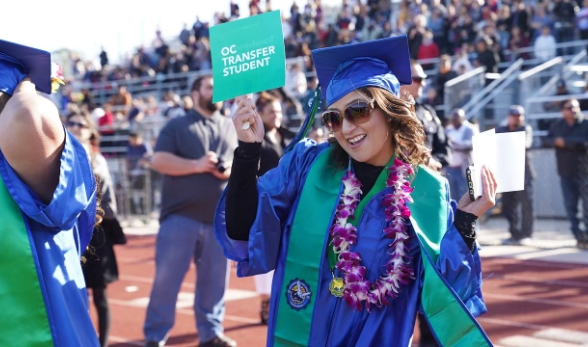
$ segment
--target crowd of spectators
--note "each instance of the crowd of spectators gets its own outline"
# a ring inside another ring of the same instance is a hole
[[[287,58],[305,57],[303,65],[295,64],[288,75],[298,75],[297,69],[313,72],[311,49],[376,39],[402,34],[408,34],[411,58],[423,61],[423,68],[439,78],[428,84],[435,90],[429,95],[439,103],[443,100],[443,82],[479,66],[485,67],[488,72],[498,72],[499,63],[521,58],[546,61],[560,54],[574,54],[574,47],[557,50],[556,44],[579,39],[588,39],[588,0],[580,4],[573,0],[544,0],[540,1],[506,0],[406,0],[399,1],[381,0],[341,0],[341,5],[333,8],[323,6],[320,0],[308,0],[302,5],[294,1],[288,13],[282,13],[282,24]],[[99,55],[100,67],[81,60],[78,56],[72,55],[72,69],[76,80],[91,82],[115,81],[211,69],[209,26],[272,10],[271,0],[251,0],[246,10],[231,1],[228,13],[216,13],[212,23],[201,21],[199,17],[191,27],[185,24],[178,36],[168,39],[158,30],[150,46],[140,47],[119,65],[111,64],[105,47]],[[287,82],[296,86],[288,89],[301,101],[306,89],[304,80],[291,81]]]
[[[497,63],[522,57],[528,59],[534,57],[544,60],[566,51],[555,52],[555,43],[569,42],[577,38],[588,39],[588,0],[579,5],[575,0],[548,0],[536,1],[510,0],[404,0],[397,2],[386,0],[343,0],[340,6],[328,17],[320,0],[309,0],[303,6],[294,1],[288,13],[283,13],[283,31],[287,58],[303,56],[309,57],[312,49],[388,37],[392,35],[405,34],[409,35],[411,56],[416,59],[431,59],[446,54],[460,58],[467,55],[469,65],[464,62],[454,67],[457,72],[479,65],[495,70]],[[94,66],[89,62],[85,63],[76,55],[72,59],[74,73],[77,77],[90,82],[108,81],[208,69],[211,67],[209,33],[209,23],[201,21],[199,17],[190,28],[186,23],[177,37],[166,39],[158,29],[150,46],[141,46],[120,65],[110,65],[107,51],[103,48],[99,56],[100,66]],[[271,1],[251,0],[248,9],[244,10],[231,1],[228,13],[216,13],[213,24],[217,24],[238,19],[246,14],[253,15],[272,10]],[[520,48],[535,46],[535,50],[516,52]]]
[[[478,66],[484,66],[488,72],[498,72],[498,63],[520,58],[546,61],[559,54],[574,53],[565,48],[557,51],[556,44],[577,39],[588,39],[588,0],[584,0],[581,7],[573,0],[544,0],[540,1],[504,0],[418,0],[394,2],[389,0],[341,0],[341,5],[335,8],[324,7],[319,0],[307,0],[303,6],[294,1],[288,13],[282,13],[282,24],[287,58],[307,57],[289,65],[285,86],[276,93],[282,100],[285,116],[295,128],[307,112],[316,80],[304,74],[313,70],[310,54],[311,49],[376,39],[401,34],[408,35],[411,57],[422,61],[424,67],[431,75],[423,100],[433,106],[444,104],[444,83]],[[78,80],[92,82],[128,80],[132,78],[210,69],[209,23],[198,20],[191,26],[185,25],[177,37],[167,40],[159,30],[149,47],[139,47],[122,65],[111,64],[105,48],[99,56],[100,67],[94,67],[75,56],[72,61],[74,74]],[[122,83],[118,83],[118,91],[106,103],[96,104],[90,88],[75,92],[65,87],[61,107],[65,115],[72,108],[83,108],[94,114],[105,135],[111,135],[114,127],[141,131],[153,128],[145,123],[161,123],[169,118],[182,114],[182,109],[190,107],[190,97],[169,92],[160,101],[148,94],[131,96]],[[272,10],[271,0],[250,0],[249,8],[243,9],[231,1],[228,13],[216,13],[213,24],[222,23]],[[531,47],[521,52],[516,49]]]
[[[499,63],[519,58],[547,61],[559,54],[575,53],[565,48],[558,50],[556,44],[578,39],[588,40],[588,0],[580,6],[573,0],[513,1],[501,0],[418,0],[395,2],[388,0],[342,0],[341,5],[335,9],[323,6],[319,0],[304,0],[304,5],[293,4],[288,14],[283,14],[282,22],[287,58],[304,57],[288,65],[285,87],[271,91],[281,102],[285,126],[295,131],[308,112],[317,80],[309,74],[313,69],[310,51],[316,48],[371,40],[401,34],[408,35],[411,58],[420,60],[430,77],[421,101],[434,107],[444,104],[444,83],[479,66],[484,66],[490,72],[498,72]],[[185,25],[177,37],[168,39],[158,30],[151,46],[140,48],[121,64],[112,64],[105,48],[99,56],[99,67],[74,56],[73,65],[77,81],[96,82],[111,82],[108,97],[99,96],[92,88],[76,89],[76,84],[71,83],[62,88],[58,105],[64,118],[73,113],[88,112],[99,127],[102,140],[100,144],[106,157],[128,158],[130,139],[138,137],[148,146],[153,146],[160,130],[169,119],[183,115],[193,107],[193,101],[185,91],[172,90],[157,96],[142,89],[132,89],[132,84],[127,88],[120,80],[174,73],[210,69],[209,23],[198,20],[191,26]],[[217,14],[212,25],[271,10],[270,0],[252,0],[249,9],[241,9],[233,3],[228,14]],[[223,114],[229,115],[234,104],[230,100],[224,103]],[[558,95],[569,94],[562,80],[558,85]],[[541,121],[537,130],[546,130],[550,122]],[[553,112],[559,105],[545,105],[545,112]],[[442,106],[436,112],[443,119]],[[588,109],[584,102],[583,109]]]

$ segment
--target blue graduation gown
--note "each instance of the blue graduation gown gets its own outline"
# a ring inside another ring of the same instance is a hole
[[[90,240],[95,222],[96,204],[96,185],[87,153],[81,144],[66,131],[65,145],[61,155],[59,181],[49,204],[43,203],[20,178],[0,151],[0,174],[9,193],[21,211],[26,226],[53,341],[53,345],[61,347],[99,346],[97,336],[88,312],[88,299],[80,259]],[[36,327],[32,326],[30,330],[32,334]],[[0,279],[0,281],[9,281],[9,279]],[[26,318],[21,324],[27,324]],[[3,328],[0,324],[0,335]]]
[[[250,233],[248,242],[232,240],[227,236],[225,220],[225,193],[221,198],[218,205],[215,222],[215,233],[224,250],[225,255],[238,263],[237,275],[241,277],[262,274],[275,269],[272,292],[279,293],[284,283],[285,263],[290,236],[290,231],[303,185],[312,164],[319,154],[327,148],[327,144],[317,145],[308,139],[296,145],[294,149],[283,157],[278,167],[258,179],[258,212]],[[416,278],[401,288],[399,297],[383,308],[372,308],[372,313],[355,311],[342,300],[330,295],[329,284],[332,278],[326,257],[322,260],[318,291],[314,297],[315,306],[308,346],[410,346],[417,312],[420,308],[420,298],[423,276],[423,268],[421,254],[415,232],[411,225],[410,253]],[[481,290],[481,265],[477,248],[472,255],[453,223],[453,216],[457,204],[447,198],[447,202],[450,206],[447,218],[448,230],[441,243],[440,256],[436,265],[442,275],[455,291],[475,318],[486,312]],[[383,273],[388,256],[388,241],[382,231],[385,221],[385,214],[381,204],[383,193],[379,192],[366,206],[358,224],[358,242],[351,250],[362,254],[362,263],[367,269],[366,278],[373,283]],[[279,295],[272,295],[267,345],[272,347],[278,305],[287,305],[286,300]]]

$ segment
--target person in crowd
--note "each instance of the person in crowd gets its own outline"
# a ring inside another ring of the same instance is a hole
[[[230,120],[219,113],[221,104],[212,102],[213,81],[211,76],[201,76],[194,81],[191,90],[195,108],[187,114],[169,121],[159,135],[152,159],[152,168],[163,175],[162,204],[160,215],[160,227],[157,237],[155,255],[156,271],[144,325],[145,340],[148,347],[164,345],[174,322],[177,296],[191,261],[195,262],[197,279],[194,310],[201,347],[234,347],[237,343],[224,334],[223,322],[225,309],[225,292],[228,285],[229,265],[221,247],[215,238],[213,229],[214,209],[231,173],[231,164],[237,143],[237,137]]]
[[[132,106],[132,102],[133,100],[132,96],[125,85],[119,85],[116,94],[112,96],[109,102],[115,108],[117,112],[121,112],[125,115],[129,112]]]
[[[485,38],[480,38],[476,44],[476,57],[474,62],[476,67],[484,67],[487,74],[488,73],[498,73],[498,64],[500,60],[495,52],[491,49],[492,45],[490,41]],[[491,84],[492,80],[486,77],[486,85]]]
[[[523,107],[519,105],[512,105],[509,110],[507,125],[496,128],[496,133],[517,132],[525,132],[525,143],[526,147],[525,158],[525,181],[524,190],[520,191],[502,193],[502,212],[509,224],[509,230],[511,237],[504,244],[521,245],[528,244],[533,232],[533,224],[534,220],[533,209],[533,181],[536,175],[532,165],[529,149],[532,145],[533,139],[533,131],[531,126],[525,123],[525,111]],[[521,209],[522,218],[519,218],[519,205]],[[521,224],[519,227],[519,220],[521,220]]]
[[[451,57],[448,55],[441,55],[439,62],[439,68],[438,73],[435,78],[434,88],[436,89],[437,93],[437,97],[440,104],[444,104],[445,90],[445,83],[453,79],[458,77],[458,73],[452,69]],[[444,112],[438,112],[439,118],[442,124],[445,124],[445,116]]]
[[[131,132],[129,135],[126,155],[127,163],[127,171],[129,176],[131,192],[131,213],[137,215],[147,215],[150,211],[147,201],[148,194],[147,187],[147,178],[151,175],[150,164],[153,152],[150,144],[144,140],[142,134],[138,132]]]
[[[113,245],[126,243],[126,238],[117,217],[117,207],[112,179],[106,159],[100,154],[98,146],[92,144],[97,144],[99,135],[95,125],[88,113],[69,114],[65,125],[67,129],[84,147],[87,151],[94,174],[98,180],[101,194],[100,205],[103,211],[101,226],[95,228],[90,242],[90,246],[83,256],[82,268],[87,288],[92,290],[92,299],[98,315],[98,328],[100,347],[108,346],[108,338],[111,325],[111,316],[107,296],[107,286],[118,280],[119,272]]]
[[[565,208],[571,224],[571,230],[577,242],[577,247],[581,249],[588,249],[588,128],[588,122],[584,117],[580,109],[578,99],[569,99],[561,103],[561,112],[562,118],[551,124],[547,137],[543,138],[543,146],[554,148],[557,161],[557,170],[559,175]],[[578,202],[582,201],[582,219],[578,217]],[[583,220],[584,228],[579,224]]]
[[[472,137],[478,132],[474,125],[467,120],[463,109],[456,109],[451,112],[451,123],[447,126],[446,130],[450,152],[448,166],[444,168],[446,174],[450,185],[452,199],[457,199],[467,192],[467,184],[465,176],[467,167],[473,163],[472,157]]]
[[[556,47],[557,43],[554,38],[551,34],[551,30],[549,26],[543,26],[541,29],[541,35],[536,38],[534,45],[534,52],[535,58],[539,59],[543,62],[546,62],[556,57],[557,52]]]
[[[427,104],[422,103],[421,99],[424,87],[427,85],[427,76],[419,63],[411,59],[411,64],[412,84],[404,85],[400,88],[402,93],[406,93],[415,100],[415,112],[416,116],[423,124],[426,137],[426,147],[430,150],[432,155],[429,160],[428,166],[433,169],[438,171],[447,164],[447,156],[448,152],[446,136],[441,121],[438,117],[434,108]]]
[[[296,134],[282,127],[283,114],[282,116],[282,107],[279,99],[271,94],[267,93],[261,93],[255,102],[257,111],[262,119],[265,131],[265,135],[261,155],[261,162],[258,175],[261,176],[271,169],[277,166],[279,161],[283,154],[283,151],[289,144]]]

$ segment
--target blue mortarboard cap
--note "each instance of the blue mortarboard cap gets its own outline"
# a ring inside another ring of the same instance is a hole
[[[3,40],[0,40],[0,91],[9,94],[13,94],[15,88],[24,78],[29,77],[35,85],[37,90],[45,93],[50,94],[52,90],[51,83],[51,74],[52,70],[51,57],[50,53],[46,51],[26,46]]]
[[[384,39],[313,50],[312,54],[319,81],[322,87],[322,96],[327,102],[329,106],[350,92],[361,87],[372,86],[382,88],[398,96],[401,84],[412,84],[410,57],[407,36],[402,35]]]

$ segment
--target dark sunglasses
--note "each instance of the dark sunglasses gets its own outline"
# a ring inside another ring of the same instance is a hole
[[[66,124],[66,126],[71,128],[78,127],[78,128],[85,129],[89,128],[88,125],[82,123],[76,122],[72,122],[68,121]]]
[[[361,124],[368,121],[374,108],[373,102],[358,101],[358,102],[349,105],[344,109],[343,116],[339,110],[327,110],[322,115],[322,119],[323,123],[329,132],[335,132],[341,129],[343,118],[353,124]]]
[[[426,78],[418,77],[412,77],[413,82],[415,83],[419,83],[419,84],[426,80]]]

